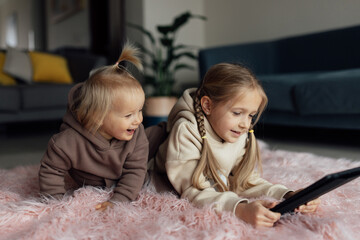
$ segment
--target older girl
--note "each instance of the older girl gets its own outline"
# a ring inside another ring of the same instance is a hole
[[[197,89],[187,89],[172,110],[168,119],[167,129],[169,133],[167,140],[161,145],[155,159],[155,169],[165,172],[171,184],[180,195],[199,206],[214,203],[218,211],[230,211],[243,220],[255,226],[272,226],[280,218],[280,214],[268,210],[277,204],[273,202],[261,200],[249,202],[247,198],[256,198],[264,195],[278,199],[286,198],[295,194],[284,186],[270,183],[260,177],[261,169],[261,162],[258,144],[255,137],[253,128],[267,104],[266,94],[258,81],[249,69],[237,64],[222,63],[216,65],[209,69],[203,80],[202,85]],[[297,209],[302,212],[313,212],[317,207],[320,200],[315,200]]]

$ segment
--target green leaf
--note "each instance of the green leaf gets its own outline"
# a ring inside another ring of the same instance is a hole
[[[165,37],[164,38],[160,38],[161,44],[165,47],[171,47],[173,43],[173,39],[172,39]]]
[[[188,45],[180,44],[178,45],[173,47],[174,52],[175,51],[181,49],[189,48],[189,46]]]
[[[174,71],[174,72],[181,69],[187,69],[192,70],[196,69],[192,66],[187,64],[177,64],[176,66],[175,64]]]
[[[144,76],[145,82],[146,84],[150,84],[154,85],[156,82],[156,78],[154,76],[146,75]]]
[[[159,32],[165,35],[166,35],[169,33],[176,32],[178,28],[186,23],[191,15],[189,12],[185,12],[174,19],[173,23],[170,25],[159,25],[157,28]]]
[[[199,15],[193,15],[192,13],[191,17],[193,18],[197,18],[205,21],[207,20],[207,17]]]
[[[187,23],[190,18],[196,18],[204,20],[206,20],[206,17],[199,15],[194,15],[189,12],[186,12],[176,18],[175,19],[173,23],[173,27],[172,32],[175,32],[182,26],[186,23]]]
[[[196,18],[204,20],[206,20],[206,17],[199,15],[194,15],[189,12],[186,12],[176,17],[171,25],[161,25],[157,27],[158,31],[163,34],[166,35],[169,33],[174,33],[181,27],[186,23],[187,23],[190,18]]]
[[[172,32],[175,32],[188,21],[191,16],[192,16],[190,12],[186,12],[182,14],[175,18],[175,19],[172,26]]]
[[[190,52],[181,52],[183,53],[176,54],[174,57],[174,59],[179,59],[183,57],[187,57],[195,60],[197,59],[197,56]]]
[[[157,26],[157,29],[161,34],[166,35],[170,32],[172,32],[172,26],[170,25],[164,25],[162,26]]]

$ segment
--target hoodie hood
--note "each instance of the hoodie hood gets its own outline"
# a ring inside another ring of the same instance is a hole
[[[170,131],[170,130],[178,119],[180,118],[184,118],[191,122],[197,123],[196,122],[194,107],[194,104],[193,97],[192,97],[196,90],[196,88],[192,88],[184,91],[183,95],[182,95],[174,106],[169,114],[168,119],[167,130]]]
[[[167,127],[167,131],[170,132],[174,125],[179,119],[186,120],[192,123],[197,129],[197,123],[195,115],[194,102],[193,97],[196,91],[196,88],[192,88],[185,90],[183,94],[179,99],[171,111],[168,117]],[[204,125],[206,130],[206,134],[209,134],[213,139],[217,141],[222,142],[221,138],[214,132],[211,126],[206,117],[204,117]]]

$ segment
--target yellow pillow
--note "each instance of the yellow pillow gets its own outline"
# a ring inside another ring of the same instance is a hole
[[[66,59],[64,57],[57,55],[47,53],[43,53],[34,51],[30,51],[29,53],[33,68],[33,82],[52,83],[65,83],[69,84],[73,82],[70,72],[68,68]]]
[[[5,53],[1,52],[0,53],[0,85],[16,85],[16,80],[12,77],[7,74],[6,74],[2,71],[4,63],[5,63]]]

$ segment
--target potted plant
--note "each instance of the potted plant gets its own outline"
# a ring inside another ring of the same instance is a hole
[[[166,120],[167,116],[177,99],[174,91],[175,77],[175,73],[182,69],[194,69],[191,65],[179,62],[180,59],[185,58],[196,60],[197,56],[190,51],[190,46],[176,43],[177,34],[179,29],[187,23],[190,19],[195,18],[203,20],[207,19],[203,16],[193,14],[188,11],[177,16],[170,25],[161,25],[155,26],[160,36],[156,39],[150,31],[136,24],[128,23],[128,26],[138,30],[146,36],[150,43],[150,47],[145,47],[144,45],[137,43],[138,46],[143,54],[143,63],[145,68],[144,83],[145,90],[150,88],[150,96],[146,98],[145,113],[145,117],[148,120],[152,117],[158,118],[154,121]],[[151,122],[146,125],[151,125],[157,122]]]

